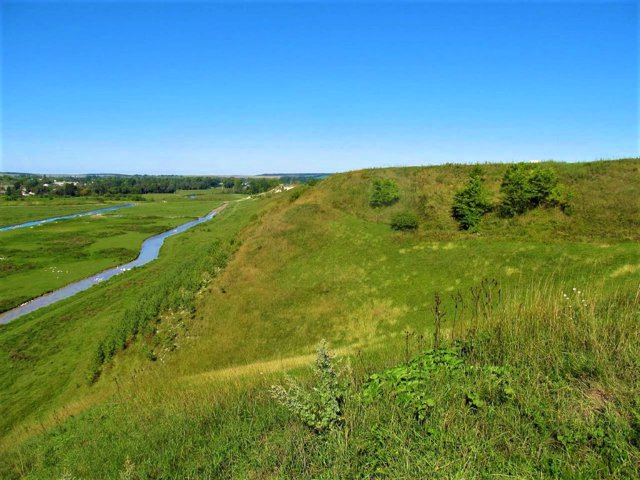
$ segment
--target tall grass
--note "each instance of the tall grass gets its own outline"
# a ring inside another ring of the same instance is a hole
[[[158,377],[122,383],[116,398],[15,449],[0,463],[0,472],[8,478],[47,478],[65,473],[82,478],[113,478],[126,472],[135,478],[482,478],[503,475],[519,478],[636,478],[640,473],[640,359],[638,291],[626,291],[607,297],[570,290],[568,301],[554,286],[503,293],[484,308],[469,308],[456,333],[443,329],[438,350],[415,351],[413,360],[386,369],[382,367],[388,354],[354,356],[351,382],[341,409],[341,421],[319,434],[269,397],[268,386],[281,380],[278,373],[192,383],[157,373]],[[391,387],[372,395],[366,394],[373,378],[392,378]],[[303,388],[313,388],[318,378],[307,369],[294,371]],[[418,416],[407,396],[417,394],[423,401],[424,411]]]
[[[558,375],[570,374],[577,377],[595,375],[619,376],[638,375],[640,360],[640,288],[634,292],[617,292],[605,297],[599,291],[574,287],[559,288],[553,285],[544,284],[532,290],[526,295],[511,296],[485,319],[478,332],[479,337],[486,332],[482,354],[488,359],[499,361],[506,359],[513,365],[526,366]],[[474,332],[470,331],[466,333],[473,336]]]

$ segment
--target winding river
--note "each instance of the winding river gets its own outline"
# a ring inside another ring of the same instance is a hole
[[[92,215],[118,210],[120,209],[134,206],[136,204],[126,204],[103,208],[90,211],[61,216],[47,218],[3,227],[0,227],[0,232],[22,228],[31,227],[60,220],[62,220]]]
[[[70,284],[62,288],[36,298],[17,307],[0,314],[0,324],[5,324],[19,317],[72,296],[91,287],[96,284],[109,279],[133,268],[141,266],[157,258],[165,239],[169,237],[183,232],[195,226],[211,219],[227,205],[223,205],[204,216],[176,227],[170,230],[146,239],[143,243],[138,257],[133,261],[104,271],[79,281]],[[76,216],[92,214],[88,212]],[[118,208],[123,208],[130,205],[123,205]],[[72,218],[68,216],[59,218]],[[110,206],[110,210],[116,209]]]

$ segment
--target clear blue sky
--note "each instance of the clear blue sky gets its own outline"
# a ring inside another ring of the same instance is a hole
[[[43,172],[196,173],[225,174],[237,173],[341,171],[371,166],[548,159],[573,161],[638,155],[638,2],[479,2],[463,3],[227,2],[32,2],[2,1],[2,170]]]

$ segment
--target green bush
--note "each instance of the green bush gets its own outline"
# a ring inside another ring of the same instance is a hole
[[[410,230],[414,230],[418,228],[418,220],[416,215],[410,212],[401,212],[393,215],[391,222],[391,228],[394,230],[403,231]]]
[[[291,203],[292,203],[300,197],[302,193],[302,187],[298,187],[298,188],[292,191],[289,197],[290,204]]]
[[[272,385],[270,395],[297,417],[308,427],[319,433],[326,431],[342,424],[343,404],[347,389],[345,372],[339,372],[334,369],[332,362],[332,358],[327,349],[326,342],[322,341],[317,349],[317,355],[314,373],[316,378],[316,385],[309,391],[304,389],[289,377],[286,378],[288,388],[278,385]]]
[[[476,230],[481,220],[482,216],[490,210],[491,206],[488,192],[484,185],[484,179],[482,175],[482,170],[478,165],[472,171],[466,186],[455,194],[452,210],[452,215],[458,222],[462,230]]]
[[[550,168],[541,168],[527,169],[524,164],[514,164],[509,167],[505,173],[501,186],[502,200],[500,206],[500,214],[504,217],[511,217],[522,214],[529,210],[542,205],[554,205],[554,193],[558,186],[557,176],[554,170]]]
[[[399,189],[397,183],[390,179],[374,179],[370,199],[370,205],[375,208],[392,205],[394,203],[399,199]]]

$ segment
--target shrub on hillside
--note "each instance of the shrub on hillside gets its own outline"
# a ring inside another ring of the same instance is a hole
[[[418,220],[416,215],[410,212],[403,212],[393,215],[391,221],[391,228],[394,230],[401,231],[414,230],[418,228]]]
[[[455,194],[452,210],[452,215],[458,222],[462,230],[476,230],[481,220],[482,216],[490,210],[491,206],[488,192],[484,185],[484,179],[482,175],[482,169],[477,165],[472,171],[468,181],[464,188]]]
[[[399,189],[397,183],[390,179],[374,179],[370,199],[370,205],[375,208],[392,205],[394,203],[399,199]]]
[[[289,199],[290,203],[292,203],[300,197],[302,193],[302,187],[299,187],[291,192]]]
[[[539,167],[531,170],[526,168],[524,164],[514,164],[507,169],[502,181],[501,188],[502,200],[500,206],[500,214],[504,217],[511,217],[522,214],[529,210],[542,205],[553,205],[554,193],[558,185],[557,175],[553,169]]]
[[[287,377],[287,388],[280,385],[272,385],[270,395],[297,417],[308,427],[319,433],[326,431],[342,423],[343,406],[345,395],[347,391],[346,372],[336,371],[333,365],[332,358],[327,349],[326,341],[322,341],[317,348],[317,355],[314,373],[316,378],[316,385],[310,390],[305,390],[291,378]]]

